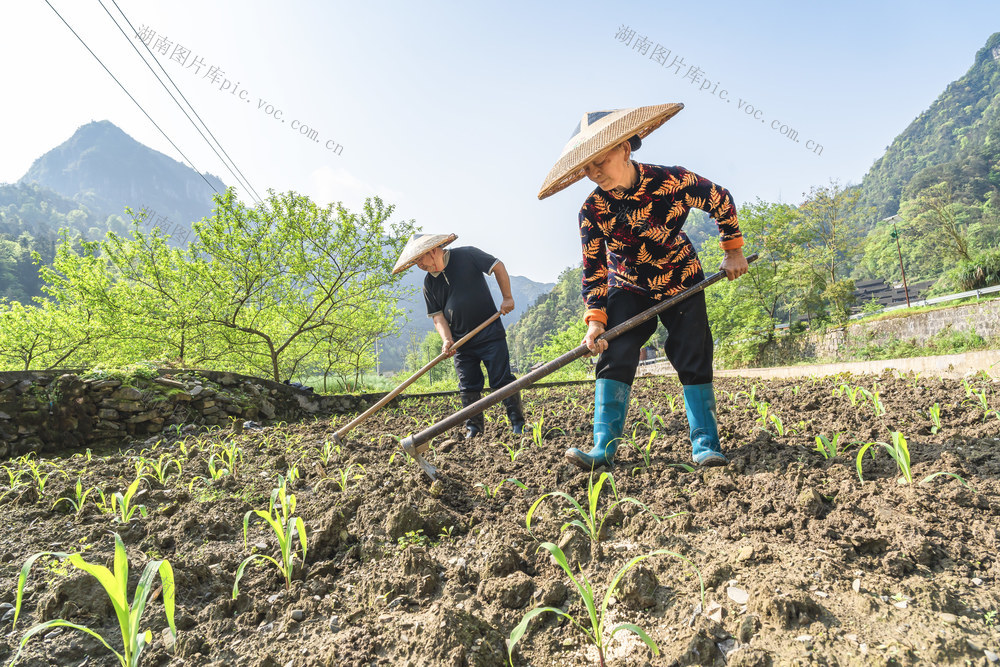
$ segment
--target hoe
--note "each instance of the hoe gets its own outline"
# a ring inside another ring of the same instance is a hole
[[[373,415],[434,366],[450,354],[443,352],[421,368],[363,413],[334,433],[332,437],[335,444],[343,445],[346,434]],[[460,347],[501,315],[498,311],[474,329],[453,344],[449,350],[453,351]]]
[[[437,479],[437,470],[421,456],[430,448],[430,440],[449,429],[458,425],[470,417],[479,413],[573,361],[590,353],[586,345],[581,345],[550,362],[532,371],[513,382],[491,393],[485,397],[418,433],[404,438],[400,443],[405,452],[414,458],[422,470],[433,480]],[[654,306],[605,332],[599,339],[610,341],[627,331],[648,320],[725,277],[725,273],[720,271],[708,277],[684,291]],[[748,263],[754,262],[759,256],[755,253],[747,257]]]

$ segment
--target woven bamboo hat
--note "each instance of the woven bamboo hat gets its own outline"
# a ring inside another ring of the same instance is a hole
[[[546,177],[538,195],[538,199],[543,199],[565,188],[584,177],[582,168],[602,153],[637,135],[644,138],[684,108],[680,102],[634,108],[585,113],[555,165]]]
[[[411,236],[404,247],[392,273],[397,274],[413,266],[422,255],[437,247],[442,247],[458,239],[456,234],[418,234]]]

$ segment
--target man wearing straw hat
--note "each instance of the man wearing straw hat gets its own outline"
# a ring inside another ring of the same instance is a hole
[[[494,275],[503,299],[499,311],[504,315],[511,312],[515,305],[511,293],[509,276],[502,261],[475,247],[444,248],[458,237],[454,234],[413,234],[404,248],[392,273],[398,273],[415,264],[426,272],[423,289],[428,314],[443,342],[442,351],[453,353],[461,402],[464,407],[479,401],[485,383],[481,365],[485,365],[491,389],[496,390],[516,380],[511,370],[505,331],[498,318],[456,350],[450,350],[453,344],[497,312],[484,275]],[[525,421],[520,396],[519,392],[503,401],[514,434],[522,434]],[[480,413],[466,420],[465,437],[473,438],[484,430],[484,416]]]
[[[600,353],[596,371],[594,445],[590,452],[570,448],[565,457],[584,469],[612,465],[623,431],[641,347],[656,330],[654,318],[610,342],[596,339],[604,332],[705,278],[695,248],[681,229],[691,207],[708,212],[717,222],[725,258],[720,267],[731,281],[748,271],[735,205],[729,191],[681,167],[667,167],[635,162],[630,157],[645,137],[681,110],[683,104],[665,104],[637,108],[585,113],[553,169],[549,173],[538,196],[541,200],[586,177],[598,185],[580,208],[579,223],[583,252],[583,291],[588,329],[583,341],[594,355]],[[662,313],[660,319],[669,333],[664,349],[682,384],[694,463],[703,466],[726,465],[718,434],[712,367],[713,345],[703,293],[699,292]]]

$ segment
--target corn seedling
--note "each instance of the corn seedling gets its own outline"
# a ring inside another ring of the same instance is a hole
[[[345,468],[334,470],[335,477],[334,478],[341,492],[345,492],[352,481],[363,479],[365,470],[363,465],[355,463],[351,463]],[[356,467],[360,472],[352,472]]]
[[[319,456],[320,460],[324,466],[329,465],[330,460],[335,456],[339,457],[341,453],[341,447],[328,440],[324,442],[324,446],[320,449]]]
[[[23,481],[27,471],[10,469],[7,465],[1,466],[8,476],[8,483],[7,488],[0,496],[0,501],[22,488],[27,487],[27,483]]]
[[[510,482],[514,484],[519,488],[523,490],[527,489],[526,485],[514,478],[508,478],[505,480],[501,480],[494,488],[485,483],[477,483],[474,487],[482,489],[486,497],[491,499],[496,498],[500,490],[505,482]]]
[[[936,434],[942,427],[940,414],[941,408],[939,403],[935,403],[928,409],[929,417],[932,423],[932,427],[931,430],[932,434]]]
[[[62,470],[57,468],[47,473],[42,473],[40,466],[33,461],[29,460],[26,463],[28,470],[35,485],[35,489],[39,498],[44,497],[44,490],[48,480],[53,474],[59,473],[65,478],[69,476]]]
[[[767,402],[762,401],[755,404],[759,416],[756,422],[761,428],[762,430],[766,430],[766,426],[768,421],[768,411],[771,404]]]
[[[514,447],[502,442],[500,443],[507,452],[509,456],[511,462],[514,462],[518,456],[525,450],[525,446],[523,445],[515,449]]]
[[[962,378],[962,384],[966,393],[966,398],[972,398],[973,394],[973,389],[972,385],[967,381],[969,380]]]
[[[83,490],[82,481],[79,477],[75,486],[74,497],[62,497],[56,500],[51,507],[55,509],[60,503],[65,502],[69,504],[77,515],[81,513],[88,497],[92,492],[96,490],[96,486]]]
[[[666,401],[671,413],[675,412],[677,408],[677,404],[678,396],[670,394],[667,394],[664,399]]]
[[[214,456],[229,473],[234,479],[237,475],[237,466],[243,462],[243,455],[237,443],[232,442],[224,444],[218,446],[219,452],[210,456],[210,463]]]
[[[909,453],[906,439],[901,432],[891,432],[892,444],[881,442],[873,442],[865,443],[860,449],[856,459],[856,466],[859,478],[863,483],[862,468],[862,460],[866,451],[874,445],[881,445],[895,461],[902,476],[896,481],[900,484],[913,484],[913,479]],[[930,474],[918,483],[923,484],[938,476],[945,475],[953,477],[958,480],[964,485],[968,486],[962,477],[954,473],[941,471]],[[872,450],[872,458],[874,458],[874,450]]]
[[[646,426],[649,431],[654,431],[656,427],[657,422],[661,428],[665,428],[665,424],[661,416],[653,412],[652,408],[640,408],[640,412]]]
[[[540,417],[538,421],[531,424],[531,430],[532,440],[536,446],[541,447],[543,446],[543,440],[550,434],[555,431],[565,434],[565,430],[558,428],[552,428],[544,431],[543,427],[544,417]]]
[[[752,385],[749,392],[745,391],[740,391],[736,392],[734,400],[742,395],[747,397],[747,402],[748,406],[756,406],[757,402],[756,397],[756,385]]]
[[[117,492],[112,495],[110,504],[111,508],[111,513],[115,514],[122,523],[126,523],[130,521],[136,511],[139,511],[142,517],[146,517],[148,513],[146,506],[133,504],[133,499],[139,495],[139,484],[146,479],[140,475],[131,483],[124,494]]]
[[[305,526],[301,518],[293,516],[296,503],[294,494],[287,494],[285,485],[279,480],[279,486],[273,490],[267,511],[259,510],[250,510],[244,515],[243,528],[245,547],[247,548],[249,523],[251,516],[255,514],[265,520],[272,530],[278,541],[281,561],[265,554],[253,554],[239,564],[235,577],[232,598],[237,599],[239,592],[238,585],[248,565],[257,559],[273,562],[284,577],[286,590],[290,588],[292,571],[295,554],[293,538],[297,533],[301,550],[300,561],[305,562],[307,551]]]
[[[559,497],[569,502],[572,506],[579,518],[566,523],[561,527],[560,533],[571,526],[578,528],[594,542],[600,541],[605,522],[616,506],[625,503],[629,503],[638,507],[643,511],[649,513],[658,523],[662,520],[644,504],[632,497],[628,497],[619,499],[613,478],[610,473],[603,471],[595,484],[592,474],[588,482],[587,507],[585,508],[567,493],[560,491],[545,493],[533,503],[526,516],[526,526],[530,533],[530,522],[533,514],[537,507],[548,497]],[[609,484],[615,499],[602,513],[597,510],[601,492],[605,482]],[[682,512],[668,517],[679,516]]]
[[[643,462],[642,468],[649,468],[651,465],[651,447],[658,434],[658,430],[652,430],[644,444],[641,443],[636,432],[637,428],[633,428],[632,436],[628,443],[641,455]],[[633,469],[633,474],[641,468],[638,467]]]
[[[545,542],[538,547],[547,550],[572,582],[587,611],[587,619],[579,620],[567,612],[553,607],[536,607],[524,615],[507,640],[509,662],[513,666],[513,651],[516,644],[524,635],[531,620],[538,615],[549,612],[567,619],[576,628],[586,636],[588,641],[596,647],[601,665],[605,665],[605,654],[609,643],[620,630],[635,633],[647,646],[655,656],[659,656],[659,649],[654,640],[640,627],[631,623],[621,623],[608,630],[607,623],[607,608],[623,577],[640,562],[652,556],[669,555],[680,559],[692,567],[697,574],[699,580],[702,606],[704,606],[704,585],[700,572],[689,559],[677,553],[666,550],[656,550],[647,554],[634,557],[626,565],[616,572],[599,607],[592,584],[581,570],[575,577],[565,555],[559,547],[550,542]]]
[[[873,408],[875,417],[880,417],[885,414],[885,409],[880,399],[878,388],[874,388],[872,391],[859,387],[859,389],[862,394],[863,399],[870,401]]]
[[[15,626],[20,612],[26,580],[31,566],[39,557],[48,556],[67,559],[75,567],[95,577],[105,590],[115,610],[123,640],[123,653],[116,651],[103,636],[91,629],[62,619],[54,619],[36,625],[27,630],[11,663],[15,664],[26,643],[34,636],[51,628],[64,627],[83,632],[94,637],[115,654],[122,667],[137,667],[142,650],[153,640],[151,631],[140,632],[140,622],[151,592],[154,579],[159,574],[162,587],[162,596],[166,618],[172,635],[176,638],[176,628],[174,620],[175,598],[175,583],[172,569],[168,560],[155,560],[147,563],[138,582],[130,605],[128,601],[128,560],[124,545],[120,537],[116,532],[115,539],[114,572],[103,566],[87,563],[79,553],[44,552],[31,555],[22,567],[18,581],[14,619]]]
[[[836,432],[830,439],[823,435],[819,435],[815,436],[816,446],[813,450],[820,453],[826,459],[832,459],[839,455],[843,450],[840,448],[839,444],[842,433]]]
[[[858,394],[862,387],[858,386],[853,387],[846,383],[840,385],[839,389],[841,393],[847,396],[849,401],[852,406],[856,407],[858,402]]]
[[[785,429],[782,421],[777,414],[771,413],[768,417],[769,421],[773,424],[776,433],[779,437],[783,437],[785,434]]]
[[[170,473],[171,465],[176,469],[176,473],[179,477],[182,473],[181,463],[177,459],[171,458],[166,454],[161,454],[158,459],[151,459],[141,458],[138,462],[142,464],[137,466],[137,475],[143,475],[147,469],[152,473],[152,477],[162,486],[166,486],[166,481]]]
[[[983,421],[985,422],[991,412],[987,398],[987,394],[985,390],[973,390],[972,396],[984,413]],[[973,402],[973,399],[966,399],[966,402]]]

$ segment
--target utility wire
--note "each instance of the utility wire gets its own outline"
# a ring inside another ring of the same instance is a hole
[[[209,140],[163,81],[159,74],[154,70],[145,57],[106,6],[102,0],[98,0],[102,7],[151,72],[181,110],[231,174],[239,182],[256,198],[258,204],[261,203],[261,198],[240,169],[229,155],[173,79],[153,53],[146,42],[142,42],[146,50],[163,73],[218,147],[218,151]],[[134,33],[138,34],[133,25],[115,0],[111,0],[122,17]],[[233,165],[231,169],[227,161]],[[220,149],[225,158],[220,155]]]
[[[184,159],[192,169],[194,169],[210,188],[218,194],[221,194],[209,180],[195,167],[193,163],[156,122],[151,117],[142,106],[90,48],[82,38],[52,5],[48,0],[44,0],[45,2],[88,51],[98,62],[154,126],[170,144]]]

